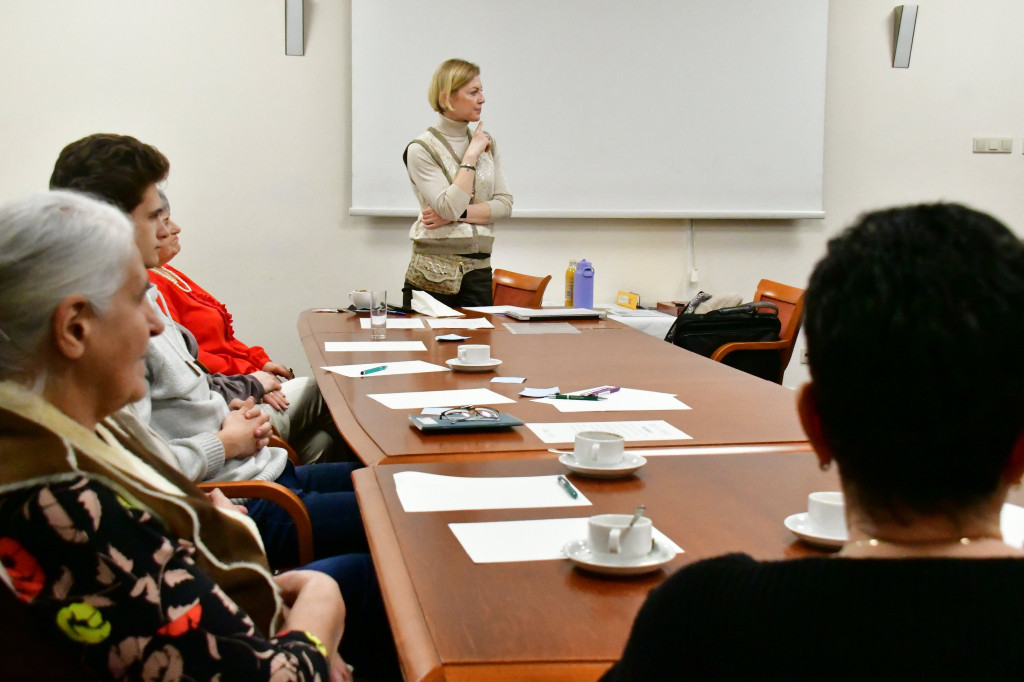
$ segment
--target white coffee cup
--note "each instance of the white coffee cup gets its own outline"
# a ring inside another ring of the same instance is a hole
[[[460,363],[465,364],[477,365],[485,363],[490,360],[490,346],[483,344],[467,344],[459,347],[458,352],[458,359]]]
[[[826,535],[839,537],[847,534],[847,528],[845,514],[845,504],[842,492],[814,492],[808,496],[808,519],[814,530]]]
[[[579,463],[589,465],[599,465],[610,466],[620,464],[624,459],[624,437],[616,433],[593,431],[585,431],[576,433],[574,443],[574,456]]]
[[[596,554],[613,555],[627,559],[635,559],[649,554],[653,549],[652,540],[653,525],[650,518],[641,516],[630,526],[633,514],[603,514],[591,517],[588,521],[588,542],[590,550]]]
[[[369,309],[371,306],[371,292],[368,290],[354,290],[349,293],[350,302],[358,309]]]

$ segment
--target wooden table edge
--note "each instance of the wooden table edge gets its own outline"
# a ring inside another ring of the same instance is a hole
[[[502,682],[526,682],[557,679],[569,682],[594,682],[612,665],[612,661],[585,661],[513,663],[499,661],[475,663],[463,662],[443,665],[437,653],[404,560],[398,540],[385,503],[376,468],[365,468],[353,471],[353,480],[385,606],[395,641],[403,674],[407,682],[467,682],[471,680]]]
[[[554,679],[563,682],[595,682],[612,666],[613,662],[580,661],[560,663],[543,662],[533,663],[507,663],[499,662],[475,664],[467,663],[454,664],[446,667],[442,679],[446,682],[549,682]]]
[[[326,313],[315,313],[307,309],[300,314],[297,324],[299,335],[316,382],[324,398],[325,403],[330,406],[330,413],[339,432],[359,459],[368,466],[374,466],[387,456],[359,423],[349,407],[348,402],[331,377],[331,373],[320,368],[329,365],[322,349],[317,342],[314,332],[309,326],[308,318],[312,315]]]
[[[444,679],[441,665],[404,560],[400,546],[385,503],[375,468],[365,468],[353,471],[353,482],[369,543],[385,607],[399,655],[399,660],[405,679],[409,682],[427,682]]]

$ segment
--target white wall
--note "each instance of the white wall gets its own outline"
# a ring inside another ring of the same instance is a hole
[[[285,57],[282,0],[3,0],[0,11],[0,201],[44,188],[60,147],[93,131],[129,133],[160,148],[173,162],[168,188],[177,221],[184,227],[184,250],[175,263],[225,301],[235,316],[239,338],[266,346],[274,358],[299,368],[306,365],[294,322],[302,308],[345,304],[344,292],[357,287],[386,287],[397,295],[408,258],[407,220],[349,218],[349,2],[334,0],[307,0],[306,56]],[[751,223],[696,221],[695,256],[702,290],[750,294],[762,276],[802,286],[828,239],[867,208],[925,200],[957,200],[988,210],[1024,235],[1022,138],[1024,134],[1024,45],[1013,32],[1024,23],[1024,4],[1016,0],[935,0],[921,4],[910,69],[890,68],[892,0],[831,0],[825,146],[825,221]],[[688,223],[684,221],[513,220],[501,226],[494,263],[502,268],[555,275],[550,298],[555,301],[567,260],[585,256],[597,265],[596,299],[610,300],[620,288],[639,292],[645,303],[688,296]],[[1013,135],[1016,143],[1012,155],[971,155],[970,140],[973,135]],[[626,84],[608,84],[609,95],[657,103],[657,93],[631,92]],[[787,385],[797,385],[807,373],[796,363],[787,374]],[[488,108],[500,108],[502,98],[529,94],[489,92]],[[383,149],[399,163],[402,150]],[[381,83],[380,97],[388,98],[388,83]],[[424,106],[424,126],[434,115]]]

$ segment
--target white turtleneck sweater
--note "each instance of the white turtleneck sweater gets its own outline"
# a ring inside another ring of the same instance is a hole
[[[425,148],[417,143],[408,147],[407,166],[409,175],[422,208],[429,205],[444,219],[456,221],[470,204],[470,195],[458,186],[451,184]],[[490,206],[492,223],[497,220],[508,217],[511,213],[513,198],[507,187],[496,145],[492,144],[489,152],[493,157],[494,179],[492,196],[475,196],[474,203],[486,203]],[[434,127],[442,134],[457,156],[461,160],[469,144],[468,123],[454,121],[440,115]]]

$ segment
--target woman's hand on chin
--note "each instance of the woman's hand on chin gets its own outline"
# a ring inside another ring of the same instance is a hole
[[[489,150],[491,145],[491,139],[482,126],[482,122],[478,122],[466,152],[462,161],[475,165],[479,155]]]

